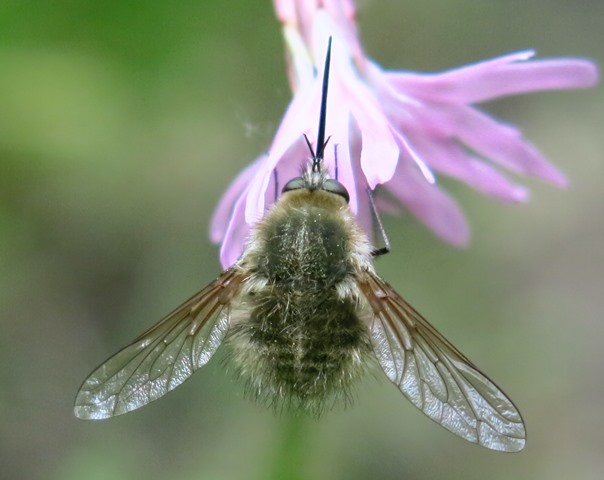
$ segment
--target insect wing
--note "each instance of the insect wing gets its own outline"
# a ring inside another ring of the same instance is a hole
[[[368,280],[360,285],[373,311],[373,320],[370,327],[371,336],[377,359],[388,377],[414,405],[435,421],[453,433],[469,441],[497,451],[516,452],[525,447],[526,433],[521,415],[508,397],[385,282],[375,275],[369,274]]]
[[[159,398],[182,383],[197,369],[207,363],[221,343],[228,329],[231,313],[231,302],[238,293],[242,278],[234,269],[229,269],[213,282],[100,366],[85,380],[76,397],[74,409],[75,416],[84,419],[104,419],[131,411]]]

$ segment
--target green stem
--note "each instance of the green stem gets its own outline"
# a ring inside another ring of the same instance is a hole
[[[294,413],[290,413],[283,417],[283,427],[280,438],[276,447],[272,464],[269,468],[267,480],[303,480],[308,477],[305,474],[305,466],[308,462],[308,444],[307,446],[309,420],[306,416]]]

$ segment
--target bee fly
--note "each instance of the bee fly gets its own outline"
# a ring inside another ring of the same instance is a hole
[[[288,181],[280,198],[253,228],[240,259],[213,282],[96,369],[83,383],[75,401],[75,416],[84,419],[103,419],[132,411],[160,397],[184,382],[195,370],[206,364],[224,340],[231,345],[231,357],[239,374],[246,379],[249,394],[274,406],[291,407],[317,415],[334,404],[348,399],[351,386],[376,359],[387,376],[411,402],[433,420],[460,437],[493,450],[516,452],[524,448],[526,436],[522,418],[511,400],[386,283],[375,272],[373,257],[383,252],[374,249],[349,208],[347,188],[329,176],[324,165],[326,107],[331,39],[325,63],[319,130],[316,154],[306,139],[313,158],[302,176]]]

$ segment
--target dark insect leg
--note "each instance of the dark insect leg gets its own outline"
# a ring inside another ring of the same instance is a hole
[[[391,249],[391,245],[388,237],[386,233],[380,216],[377,210],[371,189],[367,186],[367,190],[374,226],[376,232],[381,238],[383,242],[384,246],[379,248],[374,248],[371,253],[374,257],[382,256],[389,253]]]
[[[278,173],[276,169],[276,167],[273,171],[274,183],[274,201],[276,202],[278,198],[279,192],[279,188]]]
[[[334,171],[335,176],[335,180],[339,180],[338,167],[338,166],[337,145],[334,145],[334,149],[335,167],[335,173]]]

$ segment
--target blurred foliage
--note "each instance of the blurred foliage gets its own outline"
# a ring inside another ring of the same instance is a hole
[[[390,384],[370,378],[359,387],[357,404],[345,411],[331,413],[319,422],[275,416],[247,402],[219,357],[173,393],[136,413],[101,423],[80,422],[71,415],[76,388],[93,367],[218,274],[217,247],[207,242],[207,224],[220,194],[239,170],[267,147],[290,97],[285,75],[280,31],[269,2],[183,0],[178,2],[100,0],[95,2],[3,0],[0,4],[0,294],[3,310],[0,334],[0,459],[3,477],[51,480],[161,478],[184,480],[259,479],[529,478],[533,479],[602,478],[604,441],[602,325],[604,272],[602,206],[604,96],[600,88],[589,91],[549,93],[505,100],[489,107],[495,114],[518,125],[572,180],[567,192],[532,182],[534,201],[520,208],[498,205],[450,181],[445,184],[460,199],[474,228],[473,246],[462,252],[441,244],[411,218],[385,220],[395,251],[378,269],[455,343],[506,388],[525,416],[529,432],[528,450],[515,456],[491,453],[454,438],[418,413]],[[516,50],[535,47],[542,56],[576,55],[604,61],[604,5],[601,1],[440,0],[385,2],[359,1],[360,30],[367,52],[386,67],[435,71]]]

